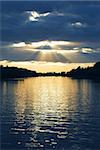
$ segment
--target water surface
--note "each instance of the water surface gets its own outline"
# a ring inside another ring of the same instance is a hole
[[[74,80],[69,78],[59,77],[38,77],[36,78],[29,78],[22,80],[16,80],[2,81],[0,82],[1,86],[0,100],[1,106],[1,150],[26,150],[41,149],[50,150],[54,149],[59,150],[100,150],[100,83],[89,80]]]

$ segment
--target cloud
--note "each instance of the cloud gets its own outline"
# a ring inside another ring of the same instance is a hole
[[[88,54],[89,53],[94,53],[95,51],[91,48],[83,48],[81,49],[82,53]]]
[[[83,43],[67,41],[51,41],[45,40],[47,41],[28,42],[30,43],[25,42],[11,43],[7,45],[7,43],[2,45],[0,49],[0,53],[1,55],[0,60],[4,60],[4,59],[8,60],[25,61],[38,61],[55,62],[64,62],[62,63],[70,62],[74,62],[72,63],[79,62],[92,62],[99,61],[100,59],[100,50],[99,48],[95,49],[92,48],[88,46],[89,47],[84,47],[84,45]]]
[[[21,42],[19,43],[15,43],[10,46],[13,47],[17,47],[15,48],[20,47],[25,47],[26,46],[25,42]]]
[[[100,40],[99,42],[100,36],[100,2],[96,3],[92,2],[79,2],[67,2],[63,1],[49,2],[51,1],[43,2],[44,1],[38,2],[27,1],[21,2],[23,1],[17,2],[10,2],[4,1],[6,2],[1,2],[2,6],[2,11],[0,19],[1,24],[2,28],[0,29],[2,44],[0,47],[1,48],[2,58],[15,59],[19,59],[17,60],[23,59],[23,60],[29,55],[30,60],[31,58],[35,59],[39,53],[40,52],[34,53],[34,50],[40,50],[38,51],[45,50],[57,50],[62,51],[63,49],[63,53],[67,53],[68,51],[73,52],[77,51],[80,52],[74,55],[76,55],[80,54],[79,58],[81,62],[81,57],[86,57],[87,56],[83,54],[88,54],[88,57],[90,57],[89,61],[92,60],[92,61],[100,58]],[[89,50],[85,48],[89,48],[93,50]],[[74,59],[72,60],[76,60],[76,58]],[[1,55],[0,58],[1,60]],[[94,58],[95,55],[95,59]]]
[[[51,16],[52,18],[55,17],[70,17],[77,18],[78,16],[78,15],[70,13],[68,13],[61,11],[55,11],[55,10],[51,12],[40,13],[34,10],[32,11],[26,11],[25,13],[27,17],[28,15],[28,21],[32,22],[30,21],[35,22],[40,21],[44,19],[47,19],[45,18]]]
[[[73,2],[66,2],[62,1],[64,2],[56,2],[55,1],[56,5],[54,5],[54,2],[24,2],[15,2],[17,3],[10,2],[10,4],[6,2],[2,5],[2,12],[1,17],[2,27],[1,31],[2,39],[3,41],[14,42],[18,42],[23,41],[27,42],[38,41],[49,40],[70,41],[77,41],[81,42],[82,41],[87,42],[92,41],[99,42],[100,34],[100,22],[99,24],[100,17],[99,13],[100,7],[99,5],[92,4],[92,2],[91,1],[91,5],[87,3],[81,4],[75,3],[75,6]]]
[[[86,24],[82,23],[78,21],[79,22],[71,23],[71,26],[77,28],[81,28],[86,27]]]
[[[97,50],[99,49],[95,49],[95,51],[93,48],[89,47],[75,47],[74,50],[77,50],[75,51],[83,54],[87,54],[98,53],[99,55],[100,51]]]
[[[44,41],[31,42],[27,43],[23,42],[15,43],[8,45],[8,47],[17,48],[18,49],[19,47],[21,51],[21,49],[26,50],[33,50],[31,51],[36,50],[41,50],[39,49],[44,50],[67,50],[72,48],[76,46],[80,46],[81,43],[77,42],[65,41],[52,41],[46,40]]]
[[[43,13],[39,13],[35,11],[29,11],[25,12],[28,14],[28,20],[31,21],[39,21],[41,17],[42,18],[45,17],[51,14],[50,13],[50,12]]]
[[[37,49],[40,50],[38,49],[43,50],[52,50],[52,47],[48,45],[43,45],[36,48]]]

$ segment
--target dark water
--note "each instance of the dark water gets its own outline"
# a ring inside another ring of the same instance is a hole
[[[58,77],[39,77],[37,78],[29,78],[24,80],[8,81],[4,81],[0,82],[1,86],[1,92],[0,96],[1,102],[1,136],[0,134],[1,140],[1,150],[35,150],[33,149],[39,150],[43,149],[48,150],[56,149],[57,150],[100,150],[100,83],[89,80],[73,80],[68,78]]]

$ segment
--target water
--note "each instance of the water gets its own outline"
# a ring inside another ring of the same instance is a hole
[[[28,78],[23,80],[19,80],[5,81],[0,82],[1,86],[1,92],[0,96],[1,102],[1,146],[1,150],[42,150],[40,149],[50,150],[54,149],[59,150],[100,150],[100,83],[89,80],[73,80],[69,78],[59,77],[39,77],[37,78]]]

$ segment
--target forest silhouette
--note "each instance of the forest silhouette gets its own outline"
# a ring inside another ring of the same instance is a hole
[[[35,71],[33,71],[21,68],[14,67],[10,67],[6,66],[7,67],[1,66],[0,67],[0,77],[1,79],[16,78],[34,77],[43,76],[59,76],[68,77],[80,79],[100,79],[100,62],[97,62],[93,67],[81,68],[80,66],[76,69],[72,69],[71,71],[67,72],[62,72],[58,73],[54,72],[42,73],[38,73]]]

